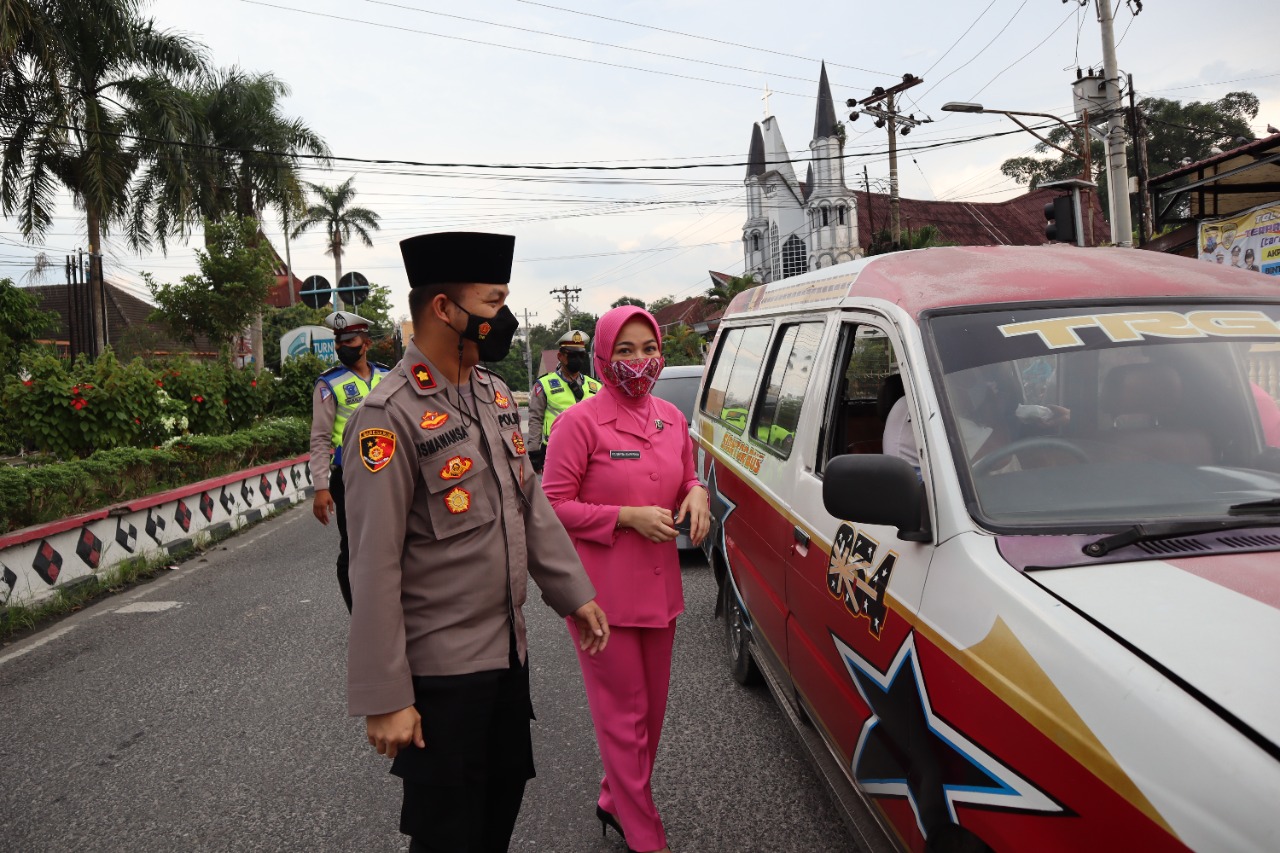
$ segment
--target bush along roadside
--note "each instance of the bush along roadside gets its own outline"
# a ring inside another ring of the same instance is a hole
[[[310,424],[307,418],[291,417],[265,420],[254,426],[226,435],[185,435],[172,438],[157,448],[118,447],[94,452],[82,459],[29,466],[0,466],[0,533],[64,518],[147,495],[301,454],[307,450]]]

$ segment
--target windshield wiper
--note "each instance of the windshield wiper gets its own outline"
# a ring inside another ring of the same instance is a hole
[[[1264,517],[1251,517],[1247,519],[1207,521],[1185,521],[1142,524],[1137,524],[1125,531],[1105,537],[1085,545],[1082,550],[1087,556],[1100,557],[1119,549],[1136,543],[1155,541],[1183,536],[1262,526],[1280,525],[1280,500],[1273,504],[1268,501],[1255,504],[1242,504],[1238,507],[1256,506],[1256,509],[1245,509],[1244,513],[1264,515]]]
[[[1269,514],[1274,511],[1280,513],[1280,498],[1272,498],[1272,499],[1236,504],[1231,506],[1227,512],[1231,515],[1240,515]]]

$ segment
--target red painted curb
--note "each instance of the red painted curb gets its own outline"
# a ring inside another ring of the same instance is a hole
[[[113,505],[89,512],[26,528],[0,536],[0,550],[67,531],[84,524],[111,516],[146,509],[258,475],[308,461],[310,454],[303,454],[296,457],[278,462],[262,465],[140,498],[134,501]]]

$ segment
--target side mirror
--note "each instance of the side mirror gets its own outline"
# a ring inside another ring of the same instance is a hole
[[[928,528],[924,489],[916,470],[904,460],[895,456],[872,454],[848,454],[831,459],[824,472],[823,499],[827,512],[836,518],[865,523],[895,526],[900,538],[907,541],[924,542],[931,540],[931,532]]]

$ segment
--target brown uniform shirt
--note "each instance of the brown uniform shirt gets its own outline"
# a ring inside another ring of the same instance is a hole
[[[528,574],[536,580],[546,603],[564,617],[596,596],[568,536],[537,483],[520,431],[518,409],[507,386],[495,375],[480,369],[473,371],[474,398],[464,418],[458,389],[411,344],[400,362],[356,411],[345,429],[344,463],[353,601],[348,654],[348,710],[354,716],[388,713],[414,704],[412,676],[451,675],[508,668],[511,630],[522,662],[527,654],[523,612]]]
[[[313,412],[309,448],[309,468],[315,490],[328,490],[330,483],[330,469],[333,456],[332,433],[336,416],[336,403],[333,395],[322,382],[317,381],[313,390],[312,408]]]

